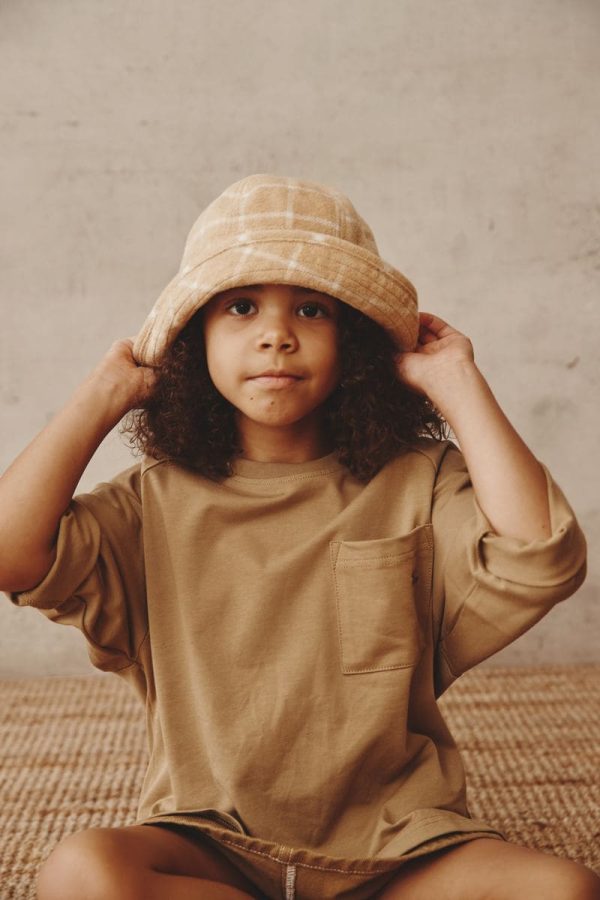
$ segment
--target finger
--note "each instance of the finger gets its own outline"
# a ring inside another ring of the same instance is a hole
[[[437,335],[429,327],[429,325],[422,321],[419,326],[419,330],[418,341],[421,345],[432,341],[437,339]]]
[[[424,312],[420,313],[420,317],[423,317],[423,322],[428,330],[439,337],[455,332],[456,330],[445,321],[439,317],[431,313]]]
[[[435,329],[448,324],[444,320],[432,313],[426,312],[424,311],[419,313],[420,320],[427,328]]]

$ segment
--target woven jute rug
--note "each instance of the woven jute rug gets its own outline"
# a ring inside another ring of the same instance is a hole
[[[600,665],[482,668],[466,672],[438,701],[461,751],[467,774],[470,814],[500,828],[511,841],[582,862],[600,874]],[[147,757],[143,706],[130,688],[115,675],[75,677],[51,677],[0,681],[0,897],[4,900],[34,900],[37,870],[56,844],[71,833],[93,827],[133,825]]]

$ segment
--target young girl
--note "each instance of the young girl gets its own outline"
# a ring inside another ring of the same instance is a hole
[[[32,605],[53,621],[82,629],[93,665],[124,677],[146,705],[149,759],[135,824],[121,828],[92,828],[63,839],[42,866],[38,881],[39,900],[183,900],[187,898],[409,898],[413,900],[598,900],[600,879],[583,864],[513,844],[496,828],[469,815],[462,759],[435,701],[456,678],[516,639],[580,586],[586,574],[586,542],[563,492],[509,424],[477,367],[469,339],[434,314],[418,313],[415,289],[399,271],[381,259],[371,231],[344,194],[316,183],[262,173],[234,183],[205,209],[188,236],[180,270],[159,298],[136,339],[118,340],[61,410],[0,478],[0,584],[15,605]],[[72,494],[99,442],[131,410],[123,429],[143,452],[142,460],[88,493]],[[450,426],[460,446],[447,440]]]

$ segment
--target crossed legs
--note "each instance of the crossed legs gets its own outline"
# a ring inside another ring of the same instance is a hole
[[[165,900],[245,900],[264,896],[207,838],[152,826],[139,825],[119,828],[92,828],[69,836],[58,845],[41,867],[37,887],[37,900]],[[600,900],[600,877],[580,863],[520,845],[491,838],[478,838],[407,862],[373,900],[543,900]]]

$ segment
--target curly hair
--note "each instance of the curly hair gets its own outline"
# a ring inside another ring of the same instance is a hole
[[[377,323],[353,307],[339,302],[338,334],[341,368],[339,384],[323,403],[323,427],[340,460],[358,480],[366,483],[392,458],[408,450],[421,438],[447,439],[449,426],[426,396],[413,391],[397,378],[394,357],[398,352],[390,335]],[[119,429],[120,434],[129,434],[129,445],[154,458],[167,457],[216,481],[232,475],[232,463],[242,450],[235,419],[236,409],[214,386],[207,367],[200,308],[192,317],[166,352],[158,371],[158,376],[152,395],[141,408],[130,411]]]

